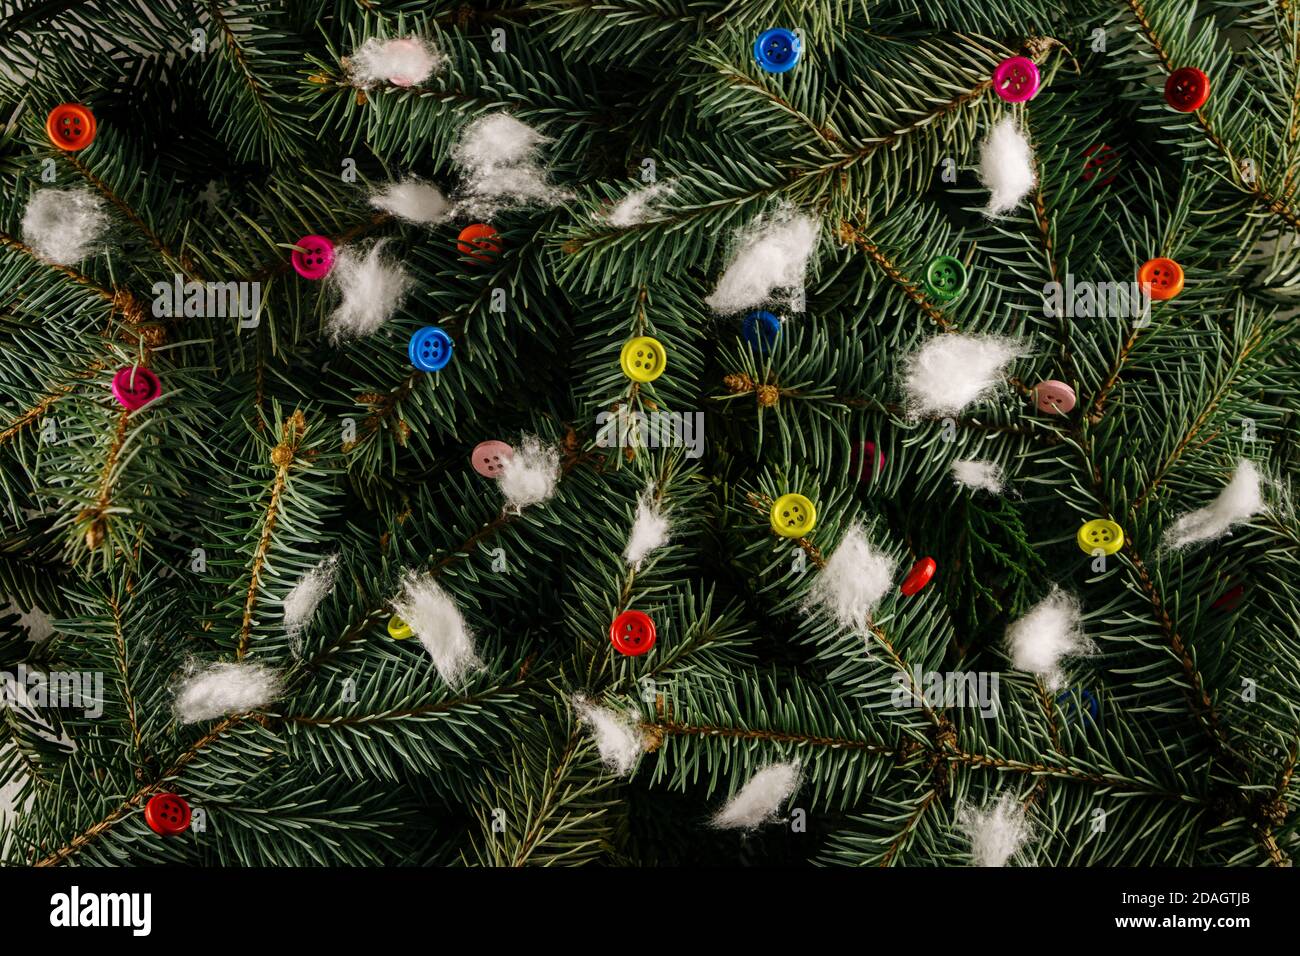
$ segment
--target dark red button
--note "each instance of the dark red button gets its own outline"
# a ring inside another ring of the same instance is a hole
[[[457,249],[463,254],[483,263],[490,263],[502,250],[498,232],[491,226],[480,222],[465,227],[458,236]]]
[[[903,595],[910,596],[918,592],[929,584],[937,569],[937,563],[931,557],[923,557],[915,563],[900,586],[900,591]]]
[[[637,656],[645,654],[654,646],[656,639],[655,625],[648,615],[640,611],[628,610],[616,617],[610,628],[610,640],[617,651],[628,656]]]
[[[187,802],[179,796],[171,793],[159,793],[151,797],[146,805],[144,813],[146,823],[155,833],[165,836],[179,835],[189,829],[191,818],[191,809]]]
[[[65,103],[54,108],[48,115],[46,125],[47,136],[56,147],[68,151],[78,151],[90,145],[96,135],[96,121],[90,110],[84,106],[74,103]]]
[[[1244,592],[1244,586],[1239,584],[1228,590],[1212,603],[1212,607],[1219,610],[1230,611],[1235,610],[1239,605]]]
[[[1205,73],[1195,67],[1183,67],[1170,74],[1165,85],[1165,99],[1172,108],[1181,112],[1192,112],[1200,108],[1207,101],[1210,90],[1209,79]]]
[[[1085,162],[1082,178],[1086,181],[1091,181],[1100,174],[1104,174],[1118,160],[1118,155],[1112,147],[1104,143],[1090,145],[1084,152]],[[1112,172],[1109,176],[1097,179],[1097,185],[1108,186],[1117,178]]]
[[[882,449],[881,451],[873,441],[865,441],[860,444],[858,448],[854,450],[853,461],[853,469],[857,474],[859,482],[867,482],[884,471],[885,458]]]

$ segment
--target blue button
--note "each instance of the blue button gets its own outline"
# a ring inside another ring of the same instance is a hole
[[[1093,693],[1087,689],[1080,689],[1076,695],[1081,700],[1093,723],[1097,721],[1099,714],[1099,702]],[[1069,716],[1074,716],[1077,710],[1075,700],[1076,694],[1070,691],[1066,691],[1057,696],[1057,705],[1068,712]]]
[[[445,367],[451,360],[453,343],[449,335],[438,326],[426,326],[416,331],[411,337],[408,348],[408,355],[413,366],[418,370],[428,372],[436,372]]]
[[[755,311],[748,314],[743,321],[741,333],[743,338],[750,346],[754,350],[761,354],[771,351],[779,336],[781,328],[779,319],[771,313],[766,311]]]
[[[754,43],[754,55],[760,67],[769,72],[782,73],[793,69],[801,56],[801,40],[792,30],[777,27],[763,32]]]

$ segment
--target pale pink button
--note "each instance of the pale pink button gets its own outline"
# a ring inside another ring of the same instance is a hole
[[[512,460],[514,452],[510,445],[498,440],[490,440],[478,444],[471,453],[471,460],[473,468],[481,475],[491,478],[499,478],[506,462]]]
[[[115,373],[111,385],[112,392],[116,400],[124,407],[132,411],[141,408],[156,399],[161,393],[161,385],[157,376],[147,368],[135,366],[120,369]]]
[[[422,47],[417,41],[407,38],[393,39],[385,44],[383,52],[387,56],[409,59],[418,56],[422,51]],[[414,78],[404,74],[394,74],[389,77],[389,82],[393,85],[400,87],[407,88],[414,85]]]
[[[1037,93],[1040,83],[1040,74],[1037,66],[1031,59],[1021,56],[1015,56],[1002,61],[997,67],[993,76],[993,87],[996,94],[1006,101],[1016,103],[1032,99]]]
[[[334,261],[334,244],[327,237],[313,234],[302,237],[296,244],[302,252],[295,248],[291,255],[291,264],[301,277],[312,280],[323,279],[330,271]]]
[[[1037,407],[1040,411],[1051,414],[1065,414],[1071,411],[1076,405],[1076,394],[1070,386],[1060,381],[1054,380],[1047,380],[1035,386],[1034,390]]]

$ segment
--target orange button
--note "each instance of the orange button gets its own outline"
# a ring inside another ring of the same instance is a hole
[[[1184,272],[1180,265],[1172,259],[1164,258],[1155,258],[1144,263],[1138,271],[1138,281],[1148,291],[1151,298],[1157,300],[1170,300],[1182,291],[1184,284]]]
[[[89,146],[96,136],[96,122],[94,116],[88,108],[79,104],[65,103],[54,108],[47,117],[46,128],[48,137],[55,146],[66,151],[77,151]]]

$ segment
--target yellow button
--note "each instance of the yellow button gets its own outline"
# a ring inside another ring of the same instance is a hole
[[[1081,526],[1076,535],[1077,544],[1085,553],[1092,554],[1098,550],[1107,555],[1113,554],[1120,550],[1124,541],[1123,531],[1117,523],[1106,519],[1094,519]]]
[[[396,615],[393,615],[389,620],[387,626],[388,633],[393,639],[400,640],[407,639],[413,636],[414,632],[406,622]]]
[[[771,527],[778,534],[785,537],[794,538],[802,537],[813,529],[816,519],[815,505],[805,496],[798,494],[786,494],[777,499],[772,508],[770,515]]]
[[[662,374],[666,366],[666,352],[662,344],[652,337],[641,336],[629,340],[622,348],[620,362],[623,372],[631,379],[638,382],[651,382]]]

